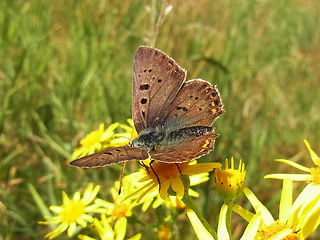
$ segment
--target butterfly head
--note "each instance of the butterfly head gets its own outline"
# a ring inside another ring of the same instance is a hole
[[[156,146],[161,144],[164,138],[164,133],[156,131],[149,131],[151,132],[144,133],[140,135],[136,138],[131,141],[130,146],[141,148],[146,148],[150,150],[154,148]]]

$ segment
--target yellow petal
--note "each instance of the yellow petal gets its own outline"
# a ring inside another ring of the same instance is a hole
[[[203,225],[200,220],[199,220],[197,216],[191,209],[187,209],[186,213],[196,234],[198,238],[199,239],[214,240],[214,239],[211,235]]]
[[[290,212],[292,204],[292,181],[290,180],[285,179],[283,182],[283,187],[281,195],[280,205],[279,210],[279,219],[282,223],[286,223],[290,215]]]
[[[275,234],[271,237],[267,239],[269,240],[281,240],[288,236],[288,235],[292,233],[293,230],[290,228],[286,228],[280,231],[276,234]]]
[[[255,211],[261,215],[262,219],[263,222],[267,225],[269,225],[274,222],[274,220],[272,216],[268,210],[256,197],[248,188],[244,188],[243,191],[253,207],[254,207]]]
[[[298,169],[306,172],[310,172],[310,168],[308,168],[299,164],[296,163],[289,160],[283,159],[276,159],[275,161],[281,162],[289,165]]]
[[[167,192],[170,185],[170,181],[166,180],[168,181],[163,181],[161,184],[160,190],[159,193],[162,199],[165,200],[166,200],[167,196]]]
[[[320,201],[318,198],[317,202],[311,210],[310,210],[305,218],[304,225],[301,230],[301,233],[300,233],[303,238],[303,239],[307,238],[310,234],[314,232],[317,227],[319,226],[320,222]]]
[[[281,179],[289,179],[295,181],[312,181],[313,179],[312,175],[308,174],[269,174],[264,177],[264,178]]]
[[[240,240],[243,240],[254,239],[255,236],[259,228],[261,218],[260,217],[258,214],[255,214],[252,218],[245,230],[245,231],[242,236]]]
[[[226,215],[228,208],[229,207],[225,204],[223,204],[223,206],[221,208],[219,218],[217,234],[218,236],[218,240],[225,240],[230,239],[230,237],[227,229],[226,222]]]
[[[233,211],[240,215],[240,216],[248,222],[252,221],[252,218],[256,215],[252,213],[245,209],[239,205],[238,204],[234,204],[233,207]]]
[[[81,197],[80,192],[75,192],[73,196],[73,199],[76,201],[80,200]]]
[[[316,164],[314,165],[320,166],[320,159],[316,153],[311,149],[310,145],[307,140],[304,140],[304,142],[311,156],[312,161]]]
[[[313,185],[313,183],[310,183],[304,188],[295,201],[292,206],[290,219],[288,221],[289,226],[301,224],[301,212],[310,202],[315,200],[320,194],[320,186],[318,185]]]
[[[60,213],[62,210],[63,209],[59,206],[50,206],[49,209],[54,212],[56,213]]]
[[[91,238],[91,237],[85,235],[79,234],[78,237],[80,240],[97,240],[95,238]]]
[[[195,174],[197,175],[192,175],[189,177],[190,181],[190,186],[194,186],[199,184],[203,182],[205,182],[209,180],[209,173],[205,172],[206,173]]]
[[[125,217],[124,217],[120,218],[120,219],[116,221],[115,225],[114,230],[116,236],[115,240],[123,240],[125,237],[126,232],[127,220]]]
[[[209,172],[216,168],[220,168],[221,166],[221,164],[219,163],[201,163],[203,164],[189,165],[182,171],[183,175],[191,175],[198,174],[206,172]]]
[[[128,239],[129,240],[140,240],[141,238],[141,233],[139,233],[134,236]]]
[[[76,223],[74,222],[72,222],[69,227],[67,233],[69,237],[71,237],[75,231],[76,229]]]
[[[150,187],[143,192],[136,200],[137,203],[139,203],[142,198],[148,193],[154,189],[154,188],[158,186],[158,184],[153,182],[150,183],[153,183]],[[147,184],[148,186],[151,184]]]
[[[178,177],[171,179],[171,182],[172,190],[176,192],[177,197],[181,198],[179,199],[183,198],[184,194],[184,186],[180,177],[179,175]]]
[[[62,198],[63,202],[64,203],[70,201],[69,197],[68,196],[65,192],[66,191],[62,191],[62,196],[63,200]]]
[[[199,197],[199,193],[195,191],[190,188],[188,190],[188,195],[194,197]]]

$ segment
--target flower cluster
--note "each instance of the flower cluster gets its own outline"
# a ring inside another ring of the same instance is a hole
[[[65,232],[70,237],[76,236],[80,239],[85,240],[101,239],[106,240],[116,239],[120,240],[125,239],[130,222],[139,208],[143,212],[163,206],[169,209],[179,209],[179,214],[185,213],[189,220],[198,239],[205,239],[226,240],[232,238],[232,216],[235,212],[248,222],[247,226],[240,240],[254,239],[258,240],[297,239],[306,239],[316,230],[320,223],[320,158],[312,149],[307,141],[304,141],[315,167],[309,168],[289,160],[281,159],[275,160],[296,168],[307,173],[301,174],[268,174],[265,178],[281,179],[283,183],[279,209],[279,217],[275,218],[250,189],[244,186],[246,173],[244,164],[240,159],[238,169],[235,168],[234,159],[226,159],[224,170],[220,163],[199,163],[195,161],[171,164],[149,160],[139,162],[142,167],[138,171],[125,176],[110,189],[110,201],[97,197],[100,187],[90,183],[81,195],[77,190],[71,199],[66,193],[62,191],[62,204],[58,206],[53,206],[49,208],[54,214],[45,217],[46,220],[38,223],[48,225],[53,229],[44,237],[52,239]],[[105,129],[103,124],[96,130],[87,135],[81,142],[81,146],[74,151],[73,158],[75,158],[101,150],[107,147],[113,147],[128,144],[129,140],[136,136],[132,120],[128,120],[129,126],[116,123],[111,125]],[[216,191],[223,201],[220,211],[217,229],[213,229],[197,208],[192,199],[200,194],[190,188],[210,179],[209,172],[215,170],[214,177],[216,184]],[[172,238],[171,228],[167,221],[163,221],[158,227],[158,239],[168,240]],[[304,181],[308,184],[293,202],[293,181]],[[235,202],[243,193],[253,207],[254,212],[249,211]],[[131,239],[137,240],[142,238],[142,234],[130,231]]]
[[[112,124],[105,129],[103,122],[99,125],[98,129],[91,132],[84,138],[80,142],[81,146],[75,149],[72,155],[72,159],[76,159],[102,150],[107,148],[128,145],[131,139],[136,138],[137,134],[133,125],[132,119],[127,119],[129,126],[123,124],[117,123]]]

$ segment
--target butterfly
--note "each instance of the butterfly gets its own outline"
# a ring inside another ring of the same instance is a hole
[[[140,46],[134,55],[133,78],[132,109],[132,117],[135,128],[139,136],[131,141],[129,146],[123,146],[112,148],[77,159],[70,162],[70,166],[93,168],[126,161],[151,159],[167,163],[180,163],[190,161],[208,153],[213,150],[216,137],[218,136],[211,125],[216,118],[224,112],[223,105],[218,89],[209,82],[199,79],[185,81],[186,75],[186,71],[182,68],[171,58],[163,52],[157,49],[145,46]]]

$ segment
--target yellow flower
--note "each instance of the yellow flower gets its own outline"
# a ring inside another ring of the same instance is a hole
[[[245,182],[245,177],[246,173],[244,164],[240,161],[238,170],[234,169],[234,161],[232,156],[231,161],[231,168],[229,168],[228,159],[226,159],[225,164],[225,168],[227,169],[223,170],[220,168],[216,169],[215,172],[215,178],[217,189],[217,191],[220,197],[224,199],[225,202],[232,202],[239,197],[239,196],[242,192],[243,187]]]
[[[316,229],[320,222],[320,196],[305,203],[301,202],[301,193],[292,205],[292,180],[284,179],[281,197],[279,211],[279,219],[275,220],[267,209],[248,188],[244,188],[243,191],[255,210],[256,214],[254,215],[238,205],[234,205],[233,210],[236,212],[249,222],[245,232],[241,240],[250,239],[264,240],[266,239],[273,240],[286,238],[287,239],[305,239]]]
[[[133,123],[132,119],[126,119],[130,126],[126,125],[117,123],[112,124],[104,130],[104,124],[100,124],[98,129],[91,132],[84,138],[80,142],[81,146],[75,149],[72,155],[72,159],[76,159],[102,150],[107,148],[128,145],[130,142],[130,140],[138,136]]]
[[[142,184],[137,183],[136,179],[141,177],[141,173],[138,172],[125,176],[122,181],[121,195],[119,195],[119,191],[120,183],[119,181],[115,182],[115,186],[110,190],[113,200],[112,202],[105,201],[101,199],[97,199],[95,203],[102,207],[106,210],[106,215],[110,216],[112,220],[118,220],[124,217],[130,217],[132,214],[132,209],[139,204],[132,199],[125,197],[137,189]]]
[[[159,227],[158,234],[158,240],[171,240],[171,238],[170,227],[166,225],[163,225]]]
[[[69,238],[75,231],[78,224],[84,228],[86,227],[88,222],[90,223],[94,220],[90,213],[95,213],[104,211],[95,203],[90,205],[95,198],[101,186],[92,187],[94,186],[91,182],[85,190],[82,199],[79,192],[75,193],[72,199],[69,198],[65,192],[62,192],[63,202],[62,206],[50,206],[50,210],[57,214],[57,216],[44,217],[49,221],[45,222],[38,222],[41,224],[54,225],[59,224],[59,226],[53,231],[47,234],[45,237],[51,239],[55,238],[62,233],[67,230]]]
[[[320,159],[317,155],[311,148],[307,140],[304,140],[306,146],[310,154],[312,160],[316,166],[315,168],[309,168],[296,163],[289,160],[281,159],[276,159],[276,161],[282,162],[294,167],[305,172],[310,173],[308,174],[270,174],[265,176],[265,178],[286,179],[290,179],[294,181],[305,181],[310,182],[314,185],[320,185]]]
[[[116,133],[110,143],[113,147],[120,146],[128,145],[132,139],[136,138],[138,135],[135,129],[132,119],[127,119],[127,121],[129,124],[129,126],[122,124],[119,125],[119,129],[120,128],[124,130],[124,132],[118,133]]]
[[[185,205],[180,199],[175,196],[170,196],[165,200],[164,201],[158,193],[158,189],[154,188],[153,190],[148,193],[147,194],[143,199],[142,204],[142,210],[145,211],[149,208],[152,203],[152,208],[157,208],[164,203],[167,207],[171,208],[184,209]],[[190,182],[190,187],[193,186],[197,185],[201,183],[209,180],[209,174],[208,172],[204,172],[202,173],[189,176]],[[199,197],[199,194],[195,191],[189,187],[188,191],[188,195],[194,197]],[[190,162],[191,165],[197,164],[197,160]],[[141,170],[145,173],[145,169]]]
[[[109,218],[107,218],[103,213],[101,216],[101,220],[98,220],[96,217],[93,221],[93,226],[101,240],[122,240],[125,238],[126,230],[127,220],[125,217],[121,218],[115,222],[114,227],[113,229],[111,225],[113,221]],[[95,239],[88,236],[83,235],[79,235],[79,239],[84,240],[93,240]],[[140,233],[128,239],[129,240],[138,240],[142,237]]]
[[[191,209],[187,209],[186,212],[188,217],[195,232],[198,238],[199,239],[214,240],[214,238],[212,236],[203,225],[200,220],[197,216],[195,212]]]
[[[146,168],[144,176],[138,181],[145,184],[137,190],[128,197],[141,193],[137,199],[137,203],[146,195],[150,193],[149,198],[153,195],[154,190],[159,189],[159,182],[160,184],[160,188],[159,192],[160,196],[163,200],[166,200],[168,195],[168,191],[176,195],[179,199],[183,198],[185,191],[189,189],[189,186],[184,185],[190,185],[189,176],[206,172],[211,172],[214,168],[221,167],[221,163],[208,163],[196,164],[192,162],[181,163],[177,164],[172,164],[155,161],[156,162],[152,162],[152,169],[150,166],[150,162],[144,161],[145,168]]]
[[[81,146],[75,149],[72,155],[72,159],[76,159],[96,152],[108,147],[112,147],[113,146],[109,143],[114,137],[115,133],[114,131],[119,125],[119,123],[115,123],[110,125],[107,129],[104,129],[104,124],[100,124],[98,129],[91,132],[84,138],[80,141]]]
[[[194,211],[190,209],[187,209],[187,215],[196,234],[198,238],[199,239],[214,240],[213,236],[212,236],[204,226]],[[227,232],[226,217],[228,206],[225,204],[222,205],[220,212],[218,226],[217,234],[218,240],[226,240],[230,239],[230,237],[228,231]]]

